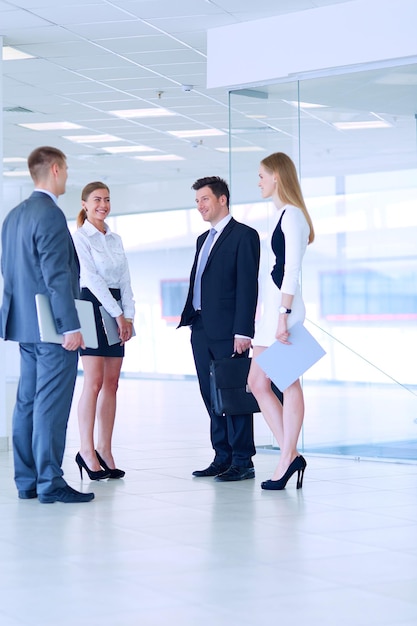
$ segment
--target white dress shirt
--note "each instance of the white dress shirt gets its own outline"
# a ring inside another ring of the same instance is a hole
[[[214,238],[210,249],[209,252],[210,253],[214,245],[227,224],[228,224],[232,217],[230,213],[226,216],[215,225],[217,226],[211,226],[216,230],[216,234]],[[201,258],[203,249],[204,247],[204,242],[203,245],[200,250],[199,256],[196,269],[196,274],[197,274],[200,263]]]
[[[127,318],[133,319],[135,309],[128,265],[121,238],[110,230],[109,226],[105,223],[106,233],[102,233],[86,219],[83,226],[78,229],[73,235],[74,244],[80,261],[80,286],[88,288],[102,304],[109,314],[113,317],[117,317],[123,314]],[[121,289],[122,310],[109,291],[109,288]]]

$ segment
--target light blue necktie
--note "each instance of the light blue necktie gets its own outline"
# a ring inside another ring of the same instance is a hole
[[[217,232],[216,229],[212,228],[209,233],[203,245],[203,248],[201,253],[200,262],[196,275],[194,283],[193,300],[193,305],[195,310],[201,310],[201,278],[206,265],[211,247],[213,243],[214,238]]]

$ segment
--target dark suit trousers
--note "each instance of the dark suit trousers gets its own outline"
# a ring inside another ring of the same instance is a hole
[[[210,393],[210,360],[230,357],[233,352],[234,342],[233,338],[225,341],[212,341],[207,337],[201,317],[197,315],[192,325],[191,342],[201,394],[210,417],[211,429],[210,428],[212,446],[215,452],[214,462],[223,465],[235,465],[243,467],[253,467],[251,458],[256,454],[253,430],[253,415],[218,416],[212,411]]]
[[[67,351],[57,344],[43,343],[20,343],[21,368],[16,403],[13,416],[13,445],[16,485],[18,490],[27,490],[36,489],[38,494],[45,493],[66,485],[61,468],[65,446],[67,425],[71,406],[77,371],[78,355],[77,351]]]

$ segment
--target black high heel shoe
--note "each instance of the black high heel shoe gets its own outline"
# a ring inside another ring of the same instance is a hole
[[[283,476],[277,480],[268,480],[261,483],[261,488],[265,490],[283,490],[285,487],[288,481],[295,472],[298,472],[297,479],[297,483],[296,488],[298,489],[302,488],[304,473],[307,464],[302,454],[294,459]]]
[[[96,450],[96,455],[100,464],[109,475],[108,477],[112,479],[117,479],[121,478],[125,476],[125,471],[115,468],[117,469],[111,469],[106,463],[97,451]]]
[[[79,468],[81,480],[83,478],[82,474],[82,470],[85,469],[91,481],[92,480],[96,480],[105,479],[110,477],[110,472],[103,469],[103,470],[94,471],[90,470],[82,457],[78,451],[75,460]]]

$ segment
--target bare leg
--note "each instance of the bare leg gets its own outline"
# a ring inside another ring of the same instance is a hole
[[[115,419],[116,409],[116,396],[123,357],[104,357],[104,372],[103,385],[98,397],[97,408],[97,419],[98,431],[97,450],[103,459],[111,469],[115,469],[115,463],[113,458],[111,445]]]
[[[104,357],[90,356],[81,356],[82,360],[84,372],[84,382],[82,391],[78,405],[78,418],[80,437],[80,454],[91,471],[96,471],[101,470],[95,451],[94,440],[94,429],[97,401],[98,396],[103,383],[104,361]]]
[[[278,480],[283,476],[291,463],[299,454],[297,450],[297,443],[302,426],[304,417],[304,400],[301,385],[299,379],[284,391],[283,422],[283,440],[280,446],[281,453],[278,465],[273,475],[272,480]]]
[[[250,370],[248,378],[248,384],[250,389],[256,398],[264,418],[281,448],[284,437],[283,428],[283,408],[281,403],[275,394],[272,389],[270,380],[254,359],[267,348],[263,347],[255,346],[253,350],[253,356]]]
[[[253,350],[253,357],[248,380],[249,387],[255,396],[265,419],[279,445],[281,452],[278,465],[271,480],[277,480],[283,476],[291,462],[298,456],[297,444],[304,417],[304,401],[301,385],[298,380],[284,391],[284,402],[283,407],[272,390],[270,381],[254,359],[267,348],[255,346]]]

